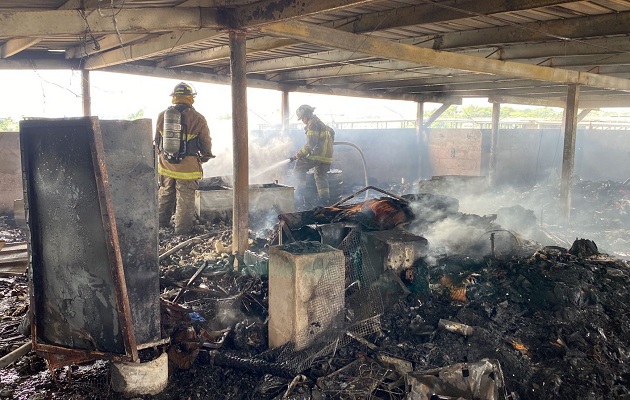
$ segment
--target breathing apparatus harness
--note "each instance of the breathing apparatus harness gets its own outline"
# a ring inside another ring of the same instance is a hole
[[[188,131],[184,119],[184,110],[192,106],[186,104],[176,104],[165,110],[163,124],[162,136],[159,142],[159,149],[166,160],[171,163],[179,163],[184,157],[189,155],[196,156],[200,156],[200,149],[198,136],[188,139]]]

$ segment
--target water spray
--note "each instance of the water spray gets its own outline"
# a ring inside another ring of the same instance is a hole
[[[290,159],[286,159],[270,166],[259,172],[255,175],[250,178],[253,179],[279,167],[285,165],[289,164],[291,161]]]

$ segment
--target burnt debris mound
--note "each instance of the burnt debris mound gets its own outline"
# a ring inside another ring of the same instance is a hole
[[[463,256],[447,256],[415,264],[416,283],[425,279],[429,285],[413,284],[408,286],[410,293],[397,301],[381,316],[381,331],[365,338],[371,346],[356,340],[317,361],[300,374],[304,377],[294,390],[295,398],[356,398],[357,388],[326,391],[321,380],[360,359],[374,359],[381,353],[410,362],[415,370],[420,371],[462,363],[473,363],[483,359],[496,359],[500,363],[509,397],[525,399],[598,399],[623,398],[630,396],[630,289],[630,273],[627,262],[596,253],[596,245],[588,240],[576,240],[571,249],[553,246],[540,248],[528,255],[474,258]],[[240,315],[231,322],[226,320],[225,309],[203,307],[198,292],[191,292],[186,300],[191,307],[205,313],[206,327],[215,330],[232,324],[223,347],[218,350],[201,350],[192,368],[175,372],[167,389],[155,398],[174,399],[185,393],[198,393],[215,398],[268,399],[281,398],[292,381],[286,371],[271,360],[267,364],[261,355],[269,353],[261,337],[267,315],[264,277],[246,276],[233,271],[224,273],[216,284],[228,292],[233,311]],[[404,398],[405,390],[393,391],[390,381],[389,392],[361,386],[365,398]],[[473,334],[467,335],[440,329],[440,320],[454,321],[472,327]]]
[[[398,303],[383,318],[383,336],[378,340],[382,350],[414,362],[416,368],[439,367],[462,362],[474,362],[484,358],[498,359],[501,364],[507,388],[525,399],[598,399],[623,398],[630,395],[630,369],[628,365],[630,330],[628,312],[630,297],[628,290],[629,272],[627,262],[597,255],[588,257],[577,256],[562,248],[549,247],[540,249],[528,257],[470,259],[465,257],[449,257],[438,260],[428,271],[434,293],[417,293]],[[456,321],[473,327],[475,333],[468,337],[437,329],[439,318]]]
[[[544,246],[507,236],[511,251],[459,251],[420,259],[403,279],[407,292],[389,301],[380,319],[380,330],[361,339],[351,338],[332,352],[314,360],[305,370],[295,371],[278,362],[273,350],[267,349],[268,287],[263,263],[234,272],[228,224],[198,225],[195,238],[176,236],[171,229],[160,229],[162,325],[172,342],[167,350],[171,358],[169,386],[160,394],[149,398],[161,400],[180,399],[407,399],[408,388],[403,371],[381,361],[385,355],[420,372],[489,358],[500,363],[505,387],[501,399],[597,399],[630,398],[630,272],[628,262],[599,253],[598,246],[592,240],[578,239],[568,246]],[[107,365],[100,361],[91,365],[65,367],[52,379],[44,362],[32,352],[0,372],[0,398],[31,399],[118,399],[122,397],[110,390]],[[27,340],[16,331],[28,301],[25,276],[0,279],[0,305],[3,317],[0,321],[0,358]],[[413,213],[426,217],[417,231],[428,231],[433,222],[457,222],[459,230],[473,226],[482,232],[501,231],[493,216],[481,217],[456,212],[458,206],[445,197],[438,207],[431,210],[415,206]],[[277,229],[270,229],[267,238],[251,237],[251,244],[262,256],[277,236]],[[374,219],[365,220],[367,210],[341,209],[364,225],[373,226]],[[524,223],[536,226],[528,210],[510,209],[501,212],[519,216]],[[445,320],[466,325],[467,329],[460,331],[443,329]],[[189,240],[187,248],[174,249]],[[371,375],[358,378],[368,370]],[[12,240],[22,240],[13,234]]]

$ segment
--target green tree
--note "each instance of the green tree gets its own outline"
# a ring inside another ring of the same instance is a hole
[[[19,131],[19,126],[18,122],[9,117],[10,118],[0,118],[0,132],[15,132]]]
[[[536,108],[518,109],[508,106],[501,106],[501,118],[522,118],[544,120],[554,119],[557,120],[562,117],[562,111],[550,108]],[[470,120],[478,118],[491,118],[492,114],[492,105],[485,106],[471,105],[462,106],[456,105],[448,108],[440,117],[442,119],[465,119]],[[429,110],[425,113],[425,117],[429,117],[435,110]]]
[[[127,116],[128,121],[129,120],[133,120],[140,119],[144,117],[144,109],[140,109],[134,113]]]

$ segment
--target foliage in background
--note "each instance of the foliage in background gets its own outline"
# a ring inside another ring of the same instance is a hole
[[[529,119],[560,120],[562,117],[562,110],[549,108],[518,109],[507,106],[502,106],[500,118],[516,118]],[[470,105],[462,106],[459,105],[450,107],[439,117],[447,119],[463,119],[492,118],[492,106],[484,106]]]
[[[548,120],[562,120],[563,109],[543,107],[529,108],[516,108],[502,105],[500,111],[501,111],[500,118],[504,119],[508,118],[519,119]],[[465,119],[472,120],[476,118],[492,118],[492,105],[485,106],[471,105],[462,106],[460,105],[455,105],[448,108],[440,117],[440,119]],[[602,110],[593,110],[588,115],[586,119],[597,119],[630,118],[630,112],[623,110],[604,111]],[[436,110],[426,110],[424,117],[427,118]]]
[[[127,120],[135,120],[140,119],[144,117],[144,109],[140,109],[134,113],[127,116]]]
[[[0,132],[18,132],[19,130],[19,125],[18,121],[14,121],[13,119],[9,117],[10,118],[0,118]]]

